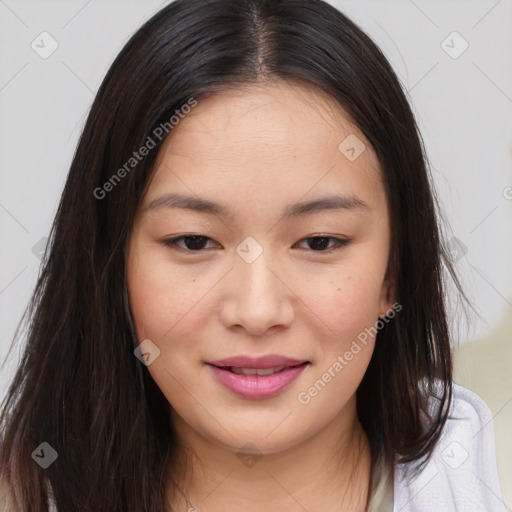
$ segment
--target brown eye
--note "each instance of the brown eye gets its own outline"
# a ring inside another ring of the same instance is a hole
[[[192,252],[198,252],[203,250],[205,245],[206,240],[212,240],[206,236],[198,235],[184,235],[171,239],[166,240],[162,243],[172,248],[177,248],[185,251]],[[185,246],[179,245],[182,240]]]
[[[335,237],[325,236],[316,236],[303,239],[301,242],[306,241],[308,245],[308,248],[316,252],[329,252],[343,247],[348,245],[352,241],[345,239],[340,239]],[[330,241],[334,242],[333,246],[329,246]]]

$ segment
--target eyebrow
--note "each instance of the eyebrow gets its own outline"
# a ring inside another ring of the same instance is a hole
[[[337,194],[333,194],[306,202],[300,202],[289,205],[283,210],[281,220],[285,219],[323,211],[352,210],[371,211],[369,205],[355,195],[346,196]],[[143,209],[143,213],[164,207],[169,208],[180,208],[208,214],[223,216],[232,220],[236,215],[225,206],[203,198],[183,195],[175,193],[170,193],[157,198],[153,200]]]

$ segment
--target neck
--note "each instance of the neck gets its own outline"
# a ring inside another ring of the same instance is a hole
[[[173,463],[170,469],[175,485],[169,485],[168,501],[172,506],[172,511],[229,512],[243,510],[250,512],[264,509],[279,510],[286,512],[309,510],[331,510],[337,512],[365,512],[369,498],[372,462],[369,441],[355,414],[348,422],[345,415],[335,419],[320,432],[298,444],[281,451],[264,455],[238,452],[212,442],[191,429],[176,415],[172,416],[178,437],[178,448],[172,458]]]

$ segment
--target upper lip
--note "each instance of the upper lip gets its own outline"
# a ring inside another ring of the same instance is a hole
[[[209,364],[220,367],[232,367],[258,369],[262,369],[282,366],[286,367],[295,366],[309,361],[296,359],[274,354],[257,357],[253,357],[245,355],[241,355],[223,359],[208,361],[206,362]]]

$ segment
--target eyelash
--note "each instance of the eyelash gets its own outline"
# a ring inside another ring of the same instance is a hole
[[[317,250],[309,249],[313,252],[318,253],[330,253],[348,246],[352,241],[348,239],[340,239],[335,237],[329,236],[315,235],[315,236],[303,238],[298,242],[317,239],[325,239],[334,240],[335,245],[324,250]],[[187,238],[202,238],[208,240],[212,240],[211,238],[201,235],[182,235],[174,238],[163,240],[162,243],[171,249],[189,253],[200,253],[205,251],[207,249],[190,250],[179,246],[178,242]]]

